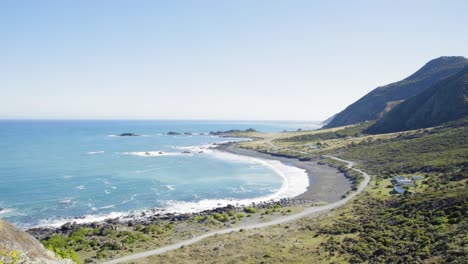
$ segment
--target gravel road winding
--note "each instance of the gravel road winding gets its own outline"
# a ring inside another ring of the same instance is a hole
[[[358,172],[364,176],[364,180],[360,184],[357,190],[349,195],[345,198],[336,202],[321,206],[316,206],[307,208],[303,211],[295,214],[279,217],[269,222],[251,224],[240,227],[229,228],[210,232],[205,234],[194,237],[190,239],[166,246],[155,249],[142,252],[103,262],[103,264],[114,264],[133,260],[161,254],[195,243],[214,235],[224,234],[232,232],[236,232],[242,229],[246,230],[251,229],[267,227],[288,222],[319,213],[324,213],[344,205],[358,194],[361,193],[368,184],[370,180],[370,176],[366,173],[358,169],[353,168],[354,162],[345,160],[331,156],[325,155],[329,158],[346,163],[348,168]]]

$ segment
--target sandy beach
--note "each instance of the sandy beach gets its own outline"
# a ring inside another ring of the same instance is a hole
[[[315,202],[324,202],[331,203],[340,200],[345,193],[351,190],[351,181],[336,169],[325,165],[320,165],[315,161],[300,161],[297,159],[273,156],[265,153],[261,153],[254,150],[245,149],[237,147],[233,144],[229,143],[216,146],[219,151],[224,151],[235,154],[265,159],[270,159],[277,160],[285,164],[294,166],[306,170],[309,180],[309,184],[307,191],[298,196],[292,198],[294,199]]]

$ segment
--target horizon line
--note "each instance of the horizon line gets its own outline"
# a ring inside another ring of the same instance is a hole
[[[289,119],[211,119],[207,118],[203,119],[203,118],[198,119],[196,118],[192,119],[172,118],[112,118],[0,118],[0,121],[211,121],[234,122],[308,122],[312,123],[321,122],[324,120],[311,120]]]

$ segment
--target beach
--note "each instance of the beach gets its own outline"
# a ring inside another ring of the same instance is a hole
[[[308,176],[309,184],[305,192],[297,196],[289,198],[296,200],[300,200],[306,202],[318,203],[323,202],[330,203],[335,202],[341,199],[343,195],[347,193],[351,188],[352,182],[336,169],[326,165],[320,165],[315,161],[299,161],[298,159],[273,156],[269,154],[260,152],[253,150],[241,148],[232,143],[218,144],[216,148],[219,151],[223,151],[238,155],[248,156],[256,158],[275,160],[279,161],[285,164],[293,166],[305,170]]]
[[[103,243],[109,240],[108,232],[117,232],[121,234],[129,232],[142,234],[146,228],[154,227],[171,226],[171,230],[157,240],[136,243],[136,248],[129,252],[125,250],[118,250],[106,257],[114,259],[107,263],[116,263],[161,253],[194,243],[210,236],[235,231],[266,227],[291,221],[304,217],[316,217],[344,204],[362,190],[367,183],[363,183],[357,192],[343,198],[346,193],[351,189],[351,181],[336,169],[325,165],[320,165],[315,161],[300,161],[296,159],[279,157],[255,151],[237,147],[235,142],[226,143],[222,142],[201,147],[205,155],[213,155],[218,158],[237,159],[247,165],[251,162],[260,163],[271,168],[275,172],[282,175],[284,182],[281,188],[271,196],[258,197],[254,199],[240,200],[245,203],[229,203],[229,200],[223,201],[215,200],[221,204],[212,203],[206,204],[209,209],[201,210],[203,203],[182,203],[181,212],[155,208],[132,214],[100,219],[94,218],[93,223],[82,217],[71,219],[66,224],[54,226],[48,225],[27,230],[27,232],[40,240],[48,239],[56,233],[69,238],[75,233],[84,230],[95,230],[88,234],[88,238]],[[217,217],[228,217],[228,220],[213,220]],[[193,152],[197,147],[186,147]]]
[[[287,215],[287,214],[278,215],[268,220],[270,221],[257,221],[262,219],[263,215],[255,221],[241,225],[235,226],[228,225],[223,229],[214,230],[197,236],[192,236],[188,239],[157,248],[136,253],[112,259],[102,263],[104,264],[133,263],[138,259],[150,257],[156,255],[160,255],[177,249],[182,248],[201,241],[210,237],[225,234],[231,234],[248,230],[276,226],[297,220],[306,217],[317,217],[339,207],[343,206],[357,195],[363,191],[370,181],[370,176],[366,173],[358,169],[353,168],[354,162],[330,156],[327,157],[347,164],[347,168],[361,174],[364,179],[357,188],[356,191],[338,201],[324,205],[307,207],[302,211]],[[154,262],[154,260],[150,260],[150,264]],[[289,229],[289,225],[284,227]],[[261,214],[264,215],[268,213],[266,212]]]
[[[279,204],[284,207],[299,205],[329,203],[333,203],[341,200],[344,194],[351,190],[351,181],[336,169],[325,165],[320,165],[315,161],[300,161],[297,159],[274,156],[256,151],[237,147],[234,141],[204,147],[205,153],[211,153],[216,156],[224,153],[241,158],[250,158],[253,160],[262,160],[266,162],[279,161],[282,166],[297,170],[304,170],[307,175],[308,183],[304,183],[303,174],[299,173],[291,176],[301,178],[298,182],[304,184],[302,191],[294,190],[295,196],[286,197],[282,196],[278,197],[260,197],[241,203],[217,200],[194,203],[183,203],[179,206],[173,206],[172,210],[154,208],[131,214],[116,214],[107,218],[91,217],[90,219],[79,217],[54,225],[46,224],[41,227],[30,229],[30,233],[38,237],[42,238],[51,232],[62,232],[59,230],[64,230],[67,232],[83,227],[102,227],[127,223],[147,225],[156,220],[181,221],[188,219],[193,215],[209,215],[215,212],[223,212],[234,209],[241,211],[243,207],[250,205],[254,202],[256,208],[262,209],[267,208],[272,204]],[[286,176],[285,181],[289,181]],[[283,169],[283,174],[286,173]],[[173,209],[180,209],[179,211]]]

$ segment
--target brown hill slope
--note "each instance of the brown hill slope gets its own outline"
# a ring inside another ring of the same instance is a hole
[[[27,233],[17,228],[11,224],[0,219],[0,263],[14,263],[13,259],[17,258],[17,263],[44,263],[48,264],[69,263],[73,263],[68,260],[57,260],[52,252],[46,250],[39,241]]]

